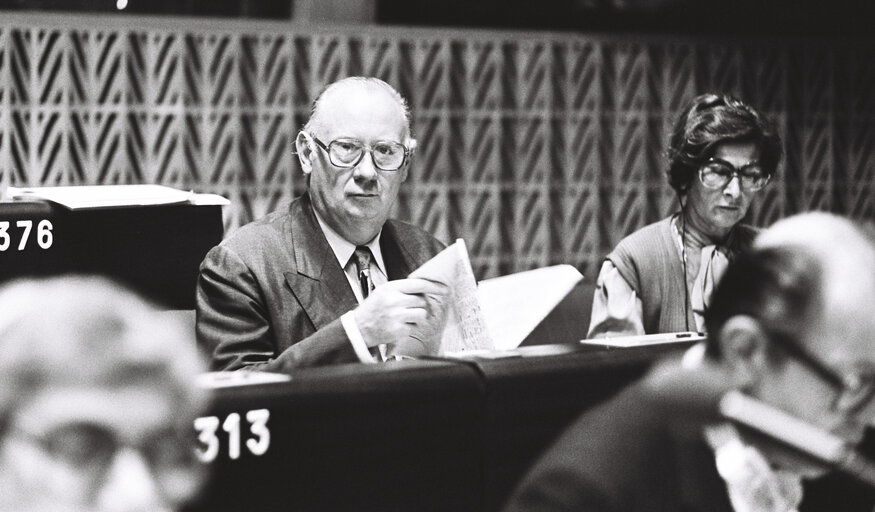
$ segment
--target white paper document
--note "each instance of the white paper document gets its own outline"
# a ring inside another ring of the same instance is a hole
[[[567,295],[584,276],[572,265],[556,265],[484,280],[479,283],[478,294],[487,327],[497,350],[509,350],[518,347],[525,339],[540,323]]]
[[[481,353],[498,350],[509,350],[517,347],[572,289],[583,276],[571,265],[560,265],[522,272],[481,281],[478,286],[473,274],[465,243],[460,239],[416,270],[410,276],[438,281],[447,285],[450,291],[447,320],[438,355],[457,355],[474,351]]]
[[[459,239],[409,275],[440,282],[448,286],[450,295],[447,313],[447,321],[441,341],[438,355],[469,350],[487,350],[493,348],[493,343],[486,326],[477,295],[477,286],[464,241]]]
[[[228,371],[205,372],[196,376],[195,383],[198,387],[205,389],[213,389],[251,385],[255,385],[290,381],[291,377],[287,375],[268,372],[237,371],[233,372]]]
[[[663,333],[632,336],[625,336],[609,337],[581,340],[582,344],[615,347],[637,347],[658,344],[700,341],[707,339],[704,335],[696,332],[677,332],[675,333]]]
[[[218,205],[230,204],[228,200],[213,194],[197,194],[192,191],[186,191],[160,185],[144,184],[138,185],[63,186],[59,187],[33,187],[29,188],[9,187],[6,194],[12,199],[42,199],[54,202],[73,210],[136,206],[177,204]]]

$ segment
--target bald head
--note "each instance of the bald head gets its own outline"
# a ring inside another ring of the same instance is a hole
[[[817,261],[821,268],[825,308],[845,318],[848,314],[875,315],[875,245],[870,237],[853,222],[845,218],[825,212],[812,212],[796,215],[779,221],[759,235],[753,246],[757,248],[797,247],[810,253]]]
[[[759,235],[752,249],[733,260],[711,298],[710,309],[706,312],[709,334],[709,355],[722,362],[738,389],[854,443],[860,440],[867,424],[875,419],[875,402],[867,392],[868,388],[847,383],[865,382],[875,365],[875,254],[872,238],[849,219],[826,213],[805,213],[779,221]],[[772,453],[781,464],[790,464],[803,474],[816,475],[820,470],[795,461],[780,461],[781,455]]]
[[[765,326],[790,334],[801,342],[816,342],[827,338],[826,333],[837,334],[848,343],[858,339],[864,345],[870,345],[863,333],[875,327],[875,249],[871,238],[852,221],[829,213],[813,212],[792,216],[777,222],[758,236],[751,251],[733,263],[715,292],[707,319],[709,332],[717,333],[732,316],[745,315],[756,318]],[[714,355],[720,346],[713,340]]]
[[[825,212],[809,212],[788,217],[777,222],[759,235],[754,243],[755,247],[802,246],[826,260],[856,258],[862,258],[875,265],[875,252],[871,238],[855,223],[843,217]]]
[[[409,147],[413,146],[411,136],[411,115],[407,102],[394,88],[384,81],[373,77],[361,77],[357,76],[341,79],[326,86],[313,102],[310,118],[303,130],[318,136],[325,136],[326,123],[335,118],[334,106],[351,95],[366,101],[375,96],[389,97],[397,107],[396,113],[402,121],[404,128],[402,142]]]

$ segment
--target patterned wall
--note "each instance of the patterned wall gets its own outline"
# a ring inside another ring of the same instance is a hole
[[[25,186],[81,184],[156,183],[222,194],[233,201],[226,211],[227,232],[282,205],[304,188],[302,174],[291,152],[293,137],[306,118],[312,96],[325,84],[346,75],[376,75],[397,86],[411,102],[419,148],[396,214],[428,229],[444,241],[465,237],[479,278],[568,261],[593,278],[600,260],[622,236],[671,212],[675,203],[663,180],[663,149],[672,118],[693,95],[708,90],[732,91],[768,112],[778,122],[788,154],[777,179],[754,208],[752,221],[763,226],[784,215],[806,209],[822,209],[875,220],[875,45],[820,41],[683,39],[524,32],[301,26],[274,22],[96,16],[6,15],[0,23],[0,184]]]

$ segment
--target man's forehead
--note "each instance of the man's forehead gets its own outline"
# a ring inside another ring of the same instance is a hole
[[[402,132],[406,129],[406,120],[404,110],[402,106],[389,90],[377,84],[364,81],[352,81],[335,84],[324,91],[317,105],[313,120],[318,125],[324,127],[338,123],[347,123],[352,120],[379,122],[397,127],[397,131]]]
[[[845,366],[855,362],[875,363],[875,342],[872,337],[875,327],[875,247],[870,239],[851,221],[836,215],[820,212],[813,212],[787,218],[776,223],[761,234],[754,243],[760,248],[773,247],[797,248],[813,255],[819,260],[822,273],[824,311],[815,324],[811,325],[813,339],[809,341],[825,360]]]
[[[855,252],[859,257],[873,252],[871,241],[867,240],[852,222],[839,216],[823,212],[811,212],[793,216],[780,220],[760,234],[755,241],[755,246],[760,248],[771,247],[803,247],[811,251],[818,256],[839,252]]]

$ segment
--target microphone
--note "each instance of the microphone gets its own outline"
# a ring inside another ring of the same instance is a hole
[[[875,488],[875,464],[859,453],[852,444],[838,436],[738,391],[729,391],[720,398],[717,409],[722,417],[765,436],[799,452],[829,467],[849,475],[869,486]]]
[[[875,488],[875,463],[858,452],[853,444],[834,434],[786,412],[747,395],[733,388],[730,378],[721,368],[705,363],[693,369],[684,368],[674,362],[657,366],[642,382],[644,391],[661,418],[674,428],[687,428],[688,435],[699,435],[700,428],[709,423],[727,420],[740,427],[807,457],[819,464],[849,475],[871,488]]]

